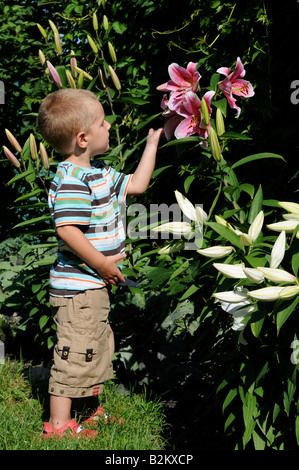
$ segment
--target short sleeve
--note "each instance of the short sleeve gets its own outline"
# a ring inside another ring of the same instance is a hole
[[[125,202],[126,197],[128,189],[131,179],[133,175],[131,174],[126,175],[126,174],[118,172],[112,168],[110,168],[110,174],[117,197],[119,203],[121,203]]]
[[[54,206],[53,216],[56,228],[67,225],[72,225],[85,226],[89,225],[92,211],[92,196],[89,187],[82,181],[73,177],[65,176],[57,189]]]

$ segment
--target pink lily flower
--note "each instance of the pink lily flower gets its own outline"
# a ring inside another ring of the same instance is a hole
[[[170,110],[175,110],[178,105],[184,100],[185,94],[186,92],[191,91],[196,92],[198,89],[198,84],[201,77],[199,73],[196,69],[197,63],[189,62],[186,69],[175,63],[170,64],[168,68],[169,75],[171,80],[157,87],[158,90],[163,91],[170,92],[170,94],[168,106]]]
[[[226,67],[222,67],[217,70],[218,73],[226,75],[226,78],[222,81],[218,83],[219,89],[223,92],[227,99],[228,103],[230,107],[237,110],[237,114],[236,117],[239,117],[241,110],[236,104],[236,99],[232,95],[240,96],[243,98],[248,98],[254,96],[254,91],[251,83],[243,79],[245,75],[245,70],[243,64],[238,56],[234,71],[230,74],[230,69]]]
[[[166,122],[164,126],[164,134],[167,140],[170,140],[176,128],[180,123],[182,119],[181,115],[176,112],[177,111],[171,110],[170,110],[168,106],[169,104],[169,100],[167,96],[168,95],[163,95],[162,101],[161,103],[161,107],[164,111],[162,114],[162,116],[169,118]],[[182,105],[179,105],[180,108],[182,108]],[[183,112],[183,108],[182,111],[180,112]]]
[[[194,134],[198,134],[201,138],[207,139],[208,135],[208,131],[210,124],[207,126],[203,123],[201,112],[201,101],[196,94],[191,91],[186,93],[182,108],[180,112],[185,119],[178,125],[175,131],[175,137],[180,138],[187,137]],[[209,114],[212,114],[211,101],[216,92],[212,91],[209,91],[204,94],[203,98],[205,99],[208,108]]]
[[[63,86],[59,75],[54,66],[48,61],[47,60],[47,65],[53,79],[55,83],[59,88],[63,88]]]

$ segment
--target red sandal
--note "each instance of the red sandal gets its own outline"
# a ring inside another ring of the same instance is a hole
[[[90,424],[94,424],[98,422],[100,417],[104,417],[105,421],[106,424],[110,424],[114,423],[116,419],[119,424],[123,424],[123,419],[121,418],[117,418],[113,416],[111,416],[106,413],[105,412],[101,406],[99,406],[94,414],[92,414],[89,418],[84,421],[84,423],[88,425]]]
[[[75,437],[92,438],[96,437],[98,433],[96,430],[92,430],[84,429],[84,427],[79,424],[73,419],[65,425],[58,429],[53,428],[55,427],[50,426],[48,422],[45,422],[43,428],[43,436],[45,439],[58,437],[59,439],[62,437],[72,436]]]

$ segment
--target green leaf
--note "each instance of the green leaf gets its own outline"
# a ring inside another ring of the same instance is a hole
[[[254,198],[251,204],[251,206],[248,218],[248,222],[251,224],[254,220],[255,218],[261,210],[262,209],[263,195],[262,187],[260,185],[258,189]]]
[[[132,104],[140,105],[144,105],[149,103],[149,101],[141,98],[135,97],[128,97],[122,96],[122,97],[114,99],[114,102],[133,103]]]
[[[237,395],[237,390],[235,387],[234,389],[230,389],[223,403],[222,408],[222,412],[223,414],[225,410],[230,404]]]
[[[10,180],[7,183],[7,185],[10,185],[19,180],[23,178],[25,178],[35,172],[35,170],[30,169],[28,170],[23,172],[15,176]]]
[[[171,146],[181,145],[183,144],[195,142],[199,143],[204,139],[202,139],[199,137],[193,136],[189,136],[191,137],[180,138],[182,139],[177,139],[170,141],[162,146],[161,148],[163,148]]]
[[[179,300],[180,302],[188,298],[192,295],[199,290],[200,287],[197,286],[193,284],[187,290],[182,296]]]
[[[232,165],[232,168],[236,168],[244,164],[257,160],[272,158],[275,159],[280,159],[284,161],[286,160],[280,155],[271,153],[258,153],[260,154],[255,154],[244,158],[240,160]]]
[[[213,101],[212,103],[216,108],[220,108],[221,111],[225,118],[227,114],[227,102],[226,98],[224,98],[217,101]],[[214,81],[218,79],[219,82],[219,74],[213,74],[211,78],[211,88],[214,89],[218,82],[214,83],[216,82]],[[224,135],[223,133],[221,137]]]
[[[278,311],[276,319],[277,331],[278,334],[282,326],[289,317],[297,305],[299,301],[299,297],[297,296],[287,307],[279,311]],[[285,302],[283,302],[282,305],[285,305]]]
[[[32,197],[36,197],[42,193],[44,192],[44,190],[39,188],[37,189],[35,189],[28,193],[26,193],[15,200],[15,202],[18,202],[26,200]]]
[[[292,257],[292,268],[295,276],[299,275],[298,274],[299,266],[299,252],[297,253],[295,253]]]
[[[44,214],[46,215],[42,215],[42,216],[27,220],[18,224],[13,227],[14,229],[17,228],[34,224],[45,222],[51,219],[51,215]]]
[[[240,248],[241,248],[243,252],[245,249],[243,245],[241,243],[239,239],[239,236],[233,232],[233,231],[221,224],[214,222],[207,222],[206,225],[210,227],[225,239],[232,243],[234,245]]]
[[[221,133],[221,138],[226,138],[238,140],[252,140],[250,136],[249,138],[247,135],[235,132],[226,132],[222,134]]]
[[[39,320],[39,326],[42,331],[45,326],[49,318],[47,315],[43,315]]]

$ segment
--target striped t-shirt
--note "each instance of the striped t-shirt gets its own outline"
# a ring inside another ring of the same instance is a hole
[[[132,175],[126,175],[100,163],[92,163],[92,169],[81,167],[69,162],[63,162],[58,165],[56,174],[51,184],[49,195],[49,206],[56,228],[67,225],[74,225],[81,229],[92,245],[99,251],[107,256],[123,253],[125,248],[125,230],[121,215],[120,204],[125,202],[127,191]],[[58,237],[58,252],[56,261],[50,271],[50,294],[57,296],[72,296],[81,291],[104,287],[105,283],[96,270],[89,266],[82,260]]]

